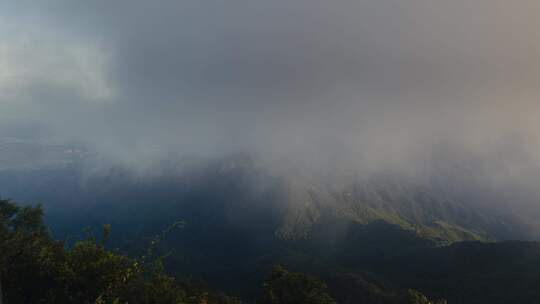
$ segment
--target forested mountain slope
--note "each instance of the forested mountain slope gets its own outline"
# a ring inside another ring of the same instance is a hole
[[[195,279],[207,281],[210,287],[249,299],[261,298],[261,285],[274,264],[281,263],[293,270],[321,276],[336,293],[344,277],[356,282],[377,282],[378,288],[391,290],[416,289],[434,298],[463,299],[462,303],[482,303],[480,280],[490,280],[493,286],[491,299],[505,298],[498,286],[506,285],[515,287],[509,294],[521,294],[522,303],[536,295],[525,293],[523,287],[537,284],[534,273],[525,271],[536,268],[534,260],[526,260],[527,268],[512,263],[506,268],[493,264],[491,269],[477,268],[480,264],[471,263],[467,269],[449,260],[437,264],[454,248],[466,258],[472,257],[490,261],[511,243],[502,243],[495,247],[482,243],[471,243],[482,248],[495,248],[476,251],[474,246],[448,245],[463,241],[491,242],[508,239],[529,239],[533,237],[529,226],[510,213],[502,213],[482,206],[444,187],[444,183],[422,183],[389,174],[379,174],[367,176],[351,175],[335,179],[301,173],[282,175],[244,154],[228,158],[211,160],[193,159],[161,164],[150,171],[139,172],[123,167],[89,167],[85,162],[69,162],[56,166],[2,170],[0,177],[3,195],[27,202],[44,202],[46,220],[56,238],[66,238],[68,245],[83,237],[82,228],[89,225],[98,229],[105,224],[112,224],[111,246],[120,248],[123,253],[137,256],[143,254],[150,237],[160,233],[166,227],[180,219],[187,224],[182,230],[169,233],[156,249],[159,254],[167,255],[165,265],[171,274],[187,274]],[[448,276],[447,280],[432,279],[431,268],[417,261],[423,256],[434,256],[428,262],[444,267],[436,276]],[[528,243],[515,243],[517,247],[535,257],[536,253]],[[509,285],[499,278],[520,277],[519,285]],[[519,261],[523,255],[506,251],[508,261]],[[466,286],[454,287],[462,279],[461,274],[471,277]],[[462,269],[456,273],[446,275],[445,270]],[[418,265],[410,269],[403,265]]]

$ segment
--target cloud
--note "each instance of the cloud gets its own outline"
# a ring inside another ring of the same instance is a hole
[[[442,158],[442,147],[452,147],[455,156],[465,154],[510,166],[526,155],[526,161],[537,165],[540,142],[538,88],[540,38],[536,32],[538,25],[534,13],[540,6],[536,1],[429,1],[425,0],[339,1],[195,1],[161,1],[157,4],[146,1],[22,1],[2,5],[2,43],[0,47],[0,116],[22,125],[37,123],[54,135],[86,141],[102,152],[117,158],[143,162],[185,154],[220,155],[238,151],[258,153],[269,159],[290,159],[308,166],[337,161],[373,170],[383,167],[423,167],[429,158]],[[520,148],[507,149],[510,144]]]
[[[6,40],[0,43],[0,80],[1,100],[7,102],[21,98],[25,91],[33,87],[40,86],[55,88],[59,90],[73,90],[80,93],[80,99],[91,101],[102,101],[112,98],[112,89],[108,86],[104,70],[106,65],[104,55],[92,46],[78,45],[68,41],[44,38],[40,34],[40,38],[31,38]]]

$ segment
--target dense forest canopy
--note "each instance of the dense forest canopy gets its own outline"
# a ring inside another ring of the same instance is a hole
[[[87,229],[87,237],[70,245],[52,238],[43,221],[43,212],[40,206],[20,206],[9,200],[0,200],[0,287],[3,303],[242,303],[242,298],[251,303],[285,304],[308,303],[391,303],[415,304],[446,303],[445,299],[434,301],[410,287],[417,288],[436,298],[445,297],[456,303],[531,303],[537,296],[540,259],[540,244],[519,242],[497,243],[461,243],[443,247],[423,242],[409,232],[388,224],[369,225],[369,230],[355,232],[348,242],[361,242],[344,249],[341,256],[302,252],[298,246],[308,249],[314,244],[299,243],[273,257],[295,268],[307,270],[323,278],[290,271],[279,264],[270,268],[272,261],[261,256],[262,262],[253,266],[266,270],[261,278],[254,278],[257,283],[242,281],[232,267],[221,274],[229,277],[229,283],[244,287],[230,290],[244,290],[237,298],[228,296],[196,280],[189,279],[190,274],[176,270],[163,250],[167,248],[181,251],[195,248],[174,247],[175,241],[165,234],[177,229],[184,230],[190,224],[180,221],[169,226],[162,233],[151,238],[142,255],[134,256],[126,252],[107,248],[111,231],[111,225],[102,226],[102,236],[96,237]],[[244,271],[232,256],[226,256],[239,272]],[[195,264],[190,270],[195,273],[197,268],[205,269],[203,264]],[[393,242],[399,242],[397,247],[386,247]],[[174,252],[177,257],[183,256],[182,252]],[[375,256],[371,254],[373,250],[379,253]],[[378,244],[373,237],[381,239]],[[371,244],[367,248],[361,244]]]
[[[242,303],[238,300],[220,293],[210,292],[192,283],[179,281],[165,273],[161,258],[152,257],[151,247],[146,252],[145,256],[138,258],[129,257],[117,251],[106,249],[105,245],[112,228],[107,225],[103,227],[103,237],[99,240],[91,236],[68,247],[64,243],[51,238],[43,221],[43,213],[41,207],[21,207],[8,200],[0,200],[0,248],[3,256],[0,262],[0,303],[92,303],[96,304],[115,303],[221,303],[225,304]],[[269,274],[267,282],[263,284],[264,296],[260,303],[277,304],[295,303],[316,304],[326,304],[337,303],[330,294],[326,284],[314,277],[288,271],[278,264]],[[368,299],[355,298],[354,301],[371,301],[378,298],[383,303],[423,304],[431,303],[422,294],[410,290],[398,295],[387,294],[373,287],[376,291],[366,290]],[[150,243],[150,247],[160,241],[159,236]]]

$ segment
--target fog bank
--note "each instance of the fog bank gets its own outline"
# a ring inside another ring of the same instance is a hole
[[[540,162],[539,89],[540,40],[536,15],[540,7],[536,1],[397,1],[270,1],[161,1],[155,4],[144,1],[52,1],[0,3],[0,116],[3,136],[51,138],[83,142],[113,160],[146,168],[159,161],[190,155],[217,157],[239,152],[251,153],[278,166],[286,163],[319,170],[336,167],[369,172],[396,170],[429,175],[433,167],[443,163],[490,167],[489,177],[516,180],[525,174],[534,175]]]

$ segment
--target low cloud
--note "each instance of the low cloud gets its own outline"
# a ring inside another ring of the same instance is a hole
[[[143,164],[184,155],[220,156],[235,152],[254,153],[269,161],[293,163],[309,167],[341,167],[375,171],[389,168],[424,173],[436,164],[449,159],[489,162],[513,179],[524,168],[537,168],[539,164],[540,128],[537,117],[540,112],[538,77],[540,69],[538,26],[534,13],[540,7],[536,1],[455,1],[449,2],[384,0],[380,1],[340,1],[329,3],[322,1],[162,1],[158,4],[141,1],[24,1],[1,5],[0,84],[0,118],[15,138],[19,129],[28,134],[28,126],[34,126],[39,134],[84,142],[113,159]]]

